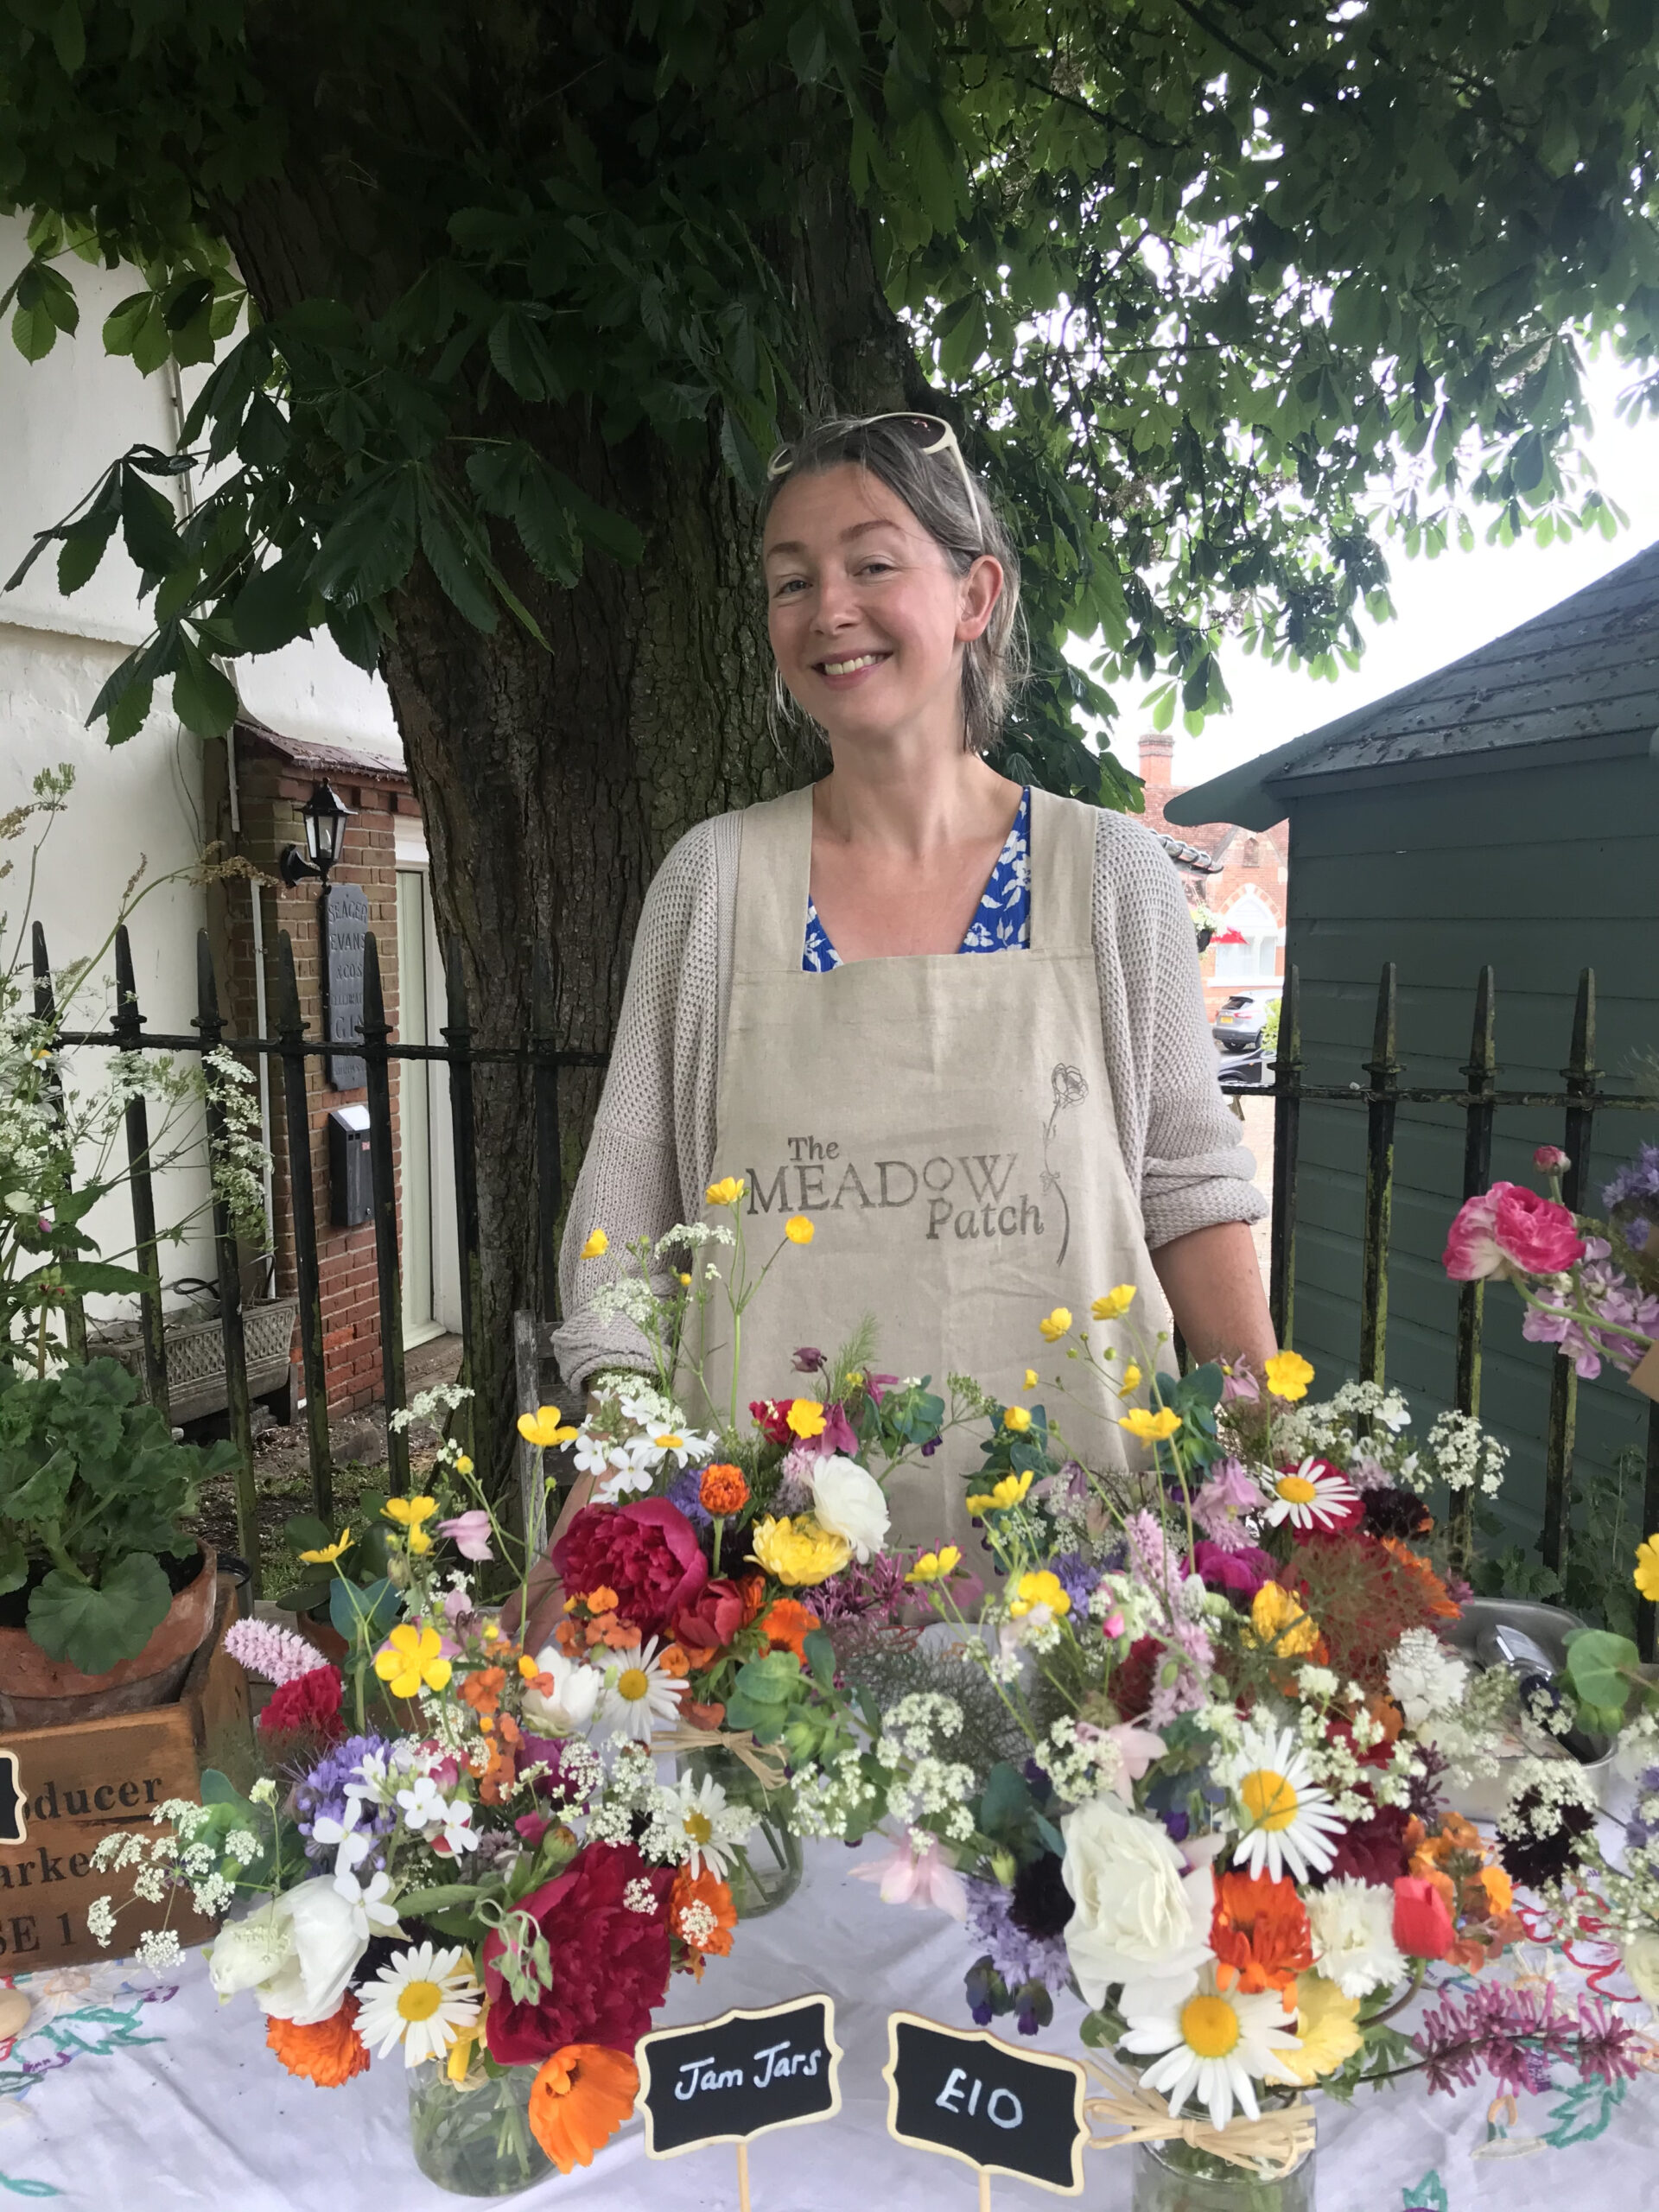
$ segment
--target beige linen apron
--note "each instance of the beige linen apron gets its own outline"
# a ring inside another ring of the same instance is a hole
[[[817,974],[801,969],[810,864],[811,791],[754,805],[742,815],[733,982],[720,1077],[715,1175],[744,1178],[744,1231],[753,1274],[778,1246],[787,1216],[806,1214],[817,1231],[810,1248],[784,1249],[742,1321],[740,1399],[784,1398],[811,1388],[791,1365],[798,1345],[833,1351],[873,1314],[879,1370],[929,1377],[949,1407],[949,1372],[969,1374],[1007,1403],[1044,1403],[1078,1456],[1103,1469],[1141,1458],[1115,1423],[1121,1407],[1037,1327],[1060,1304],[1123,1361],[1137,1340],[1150,1345],[1168,1320],[1121,1152],[1103,1048],[1091,917],[1096,814],[1085,805],[1033,789],[1031,804],[1031,944],[1027,950],[873,958]],[[957,1542],[982,1565],[963,1503],[984,1429],[977,1424],[896,1478],[890,1496],[894,1544]],[[728,1403],[730,1329],[717,1291],[705,1367],[715,1407]],[[1128,1281],[1141,1293],[1126,1323],[1090,1324],[1090,1300]],[[1058,1371],[1072,1396],[1062,1400],[1046,1379]],[[1028,1365],[1044,1376],[1044,1388],[1023,1389]]]

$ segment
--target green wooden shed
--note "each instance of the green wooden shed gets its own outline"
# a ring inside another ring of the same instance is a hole
[[[1659,1091],[1659,1071],[1643,1060],[1659,1047],[1659,544],[1540,616],[1430,676],[1181,795],[1166,810],[1178,826],[1227,821],[1257,830],[1290,818],[1287,964],[1300,971],[1304,1078],[1312,1084],[1366,1086],[1384,963],[1396,964],[1401,1084],[1461,1090],[1465,1085],[1481,969],[1495,971],[1497,1084],[1504,1090],[1562,1091],[1583,970],[1593,972],[1593,1054],[1603,1093]],[[1465,1116],[1457,1107],[1402,1104],[1397,1112],[1385,1351],[1387,1371],[1422,1414],[1454,1402],[1457,1298],[1439,1257],[1462,1190]],[[1362,1104],[1307,1102],[1301,1109],[1293,1340],[1319,1371],[1316,1393],[1359,1370],[1367,1116]],[[1498,1541],[1535,1545],[1543,1524],[1545,1449],[1555,1354],[1522,1340],[1518,1299],[1502,1286],[1486,1297],[1480,1414],[1513,1449]],[[1622,1452],[1647,1450],[1647,1402],[1607,1371],[1576,1390],[1573,1488],[1580,1522]],[[1513,1106],[1496,1114],[1492,1176],[1533,1182],[1532,1148],[1563,1141],[1563,1111]],[[1595,1114],[1581,1202],[1595,1209],[1607,1174],[1659,1129],[1655,1116],[1604,1106]],[[1639,1478],[1628,1494],[1632,1516],[1643,1514]]]

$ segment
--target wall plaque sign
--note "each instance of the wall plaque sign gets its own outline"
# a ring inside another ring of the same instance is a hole
[[[361,1043],[364,1007],[365,944],[369,925],[368,900],[362,887],[351,882],[330,883],[321,894],[324,955],[322,988],[325,1039],[332,1046]],[[359,1054],[332,1050],[326,1057],[326,1081],[332,1090],[346,1090],[364,1087],[366,1078],[365,1062]]]

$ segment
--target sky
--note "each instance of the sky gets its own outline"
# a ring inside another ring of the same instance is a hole
[[[1600,487],[1628,516],[1628,525],[1610,543],[1593,531],[1540,549],[1529,538],[1508,547],[1484,543],[1484,522],[1477,513],[1477,543],[1470,553],[1450,550],[1435,559],[1409,559],[1396,540],[1386,544],[1396,619],[1378,626],[1365,621],[1365,650],[1357,672],[1342,668],[1334,683],[1257,661],[1236,645],[1223,647],[1222,669],[1234,702],[1230,713],[1210,719],[1199,738],[1186,737],[1176,721],[1173,782],[1192,785],[1376,699],[1470,652],[1589,585],[1659,538],[1659,421],[1649,417],[1633,428],[1614,419],[1614,402],[1631,379],[1631,372],[1605,359],[1590,363],[1586,378],[1595,428],[1586,450]],[[1139,703],[1152,686],[1118,687],[1122,709],[1113,747],[1128,766],[1136,767],[1135,741],[1153,726]]]

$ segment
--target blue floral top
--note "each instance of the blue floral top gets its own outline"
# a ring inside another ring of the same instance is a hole
[[[963,953],[988,953],[1029,947],[1030,935],[1029,789],[1023,789],[1016,816],[958,950]],[[824,972],[842,964],[809,894],[802,967],[807,972]]]

